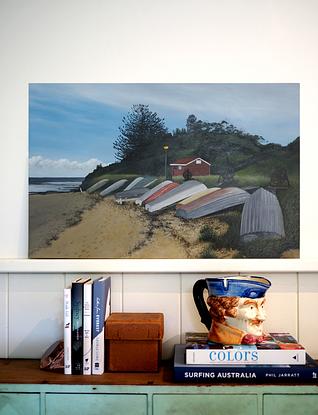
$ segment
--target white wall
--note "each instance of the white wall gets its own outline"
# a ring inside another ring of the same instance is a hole
[[[27,232],[28,214],[27,191],[28,173],[27,169],[28,151],[28,84],[34,82],[96,82],[265,82],[295,82],[301,84],[301,255],[303,260],[316,260],[316,242],[318,231],[315,209],[318,203],[318,192],[314,191],[316,184],[316,158],[318,147],[317,137],[318,65],[317,45],[318,35],[318,2],[314,0],[268,0],[263,2],[252,0],[200,0],[121,0],[111,1],[89,0],[2,0],[0,6],[0,118],[0,184],[1,192],[0,215],[0,258],[27,258]]]
[[[36,82],[300,82],[301,88],[301,262],[314,261],[313,274],[296,274],[303,269],[302,264],[288,265],[288,274],[282,273],[272,276],[273,286],[269,295],[269,330],[289,330],[301,340],[314,357],[318,357],[316,305],[318,298],[318,265],[316,251],[318,228],[316,213],[318,198],[316,187],[318,72],[317,42],[318,34],[318,4],[316,0],[270,0],[263,2],[252,0],[201,0],[118,0],[114,1],[86,0],[2,0],[0,7],[0,186],[1,192],[0,215],[0,258],[12,258],[10,264],[0,260],[0,355],[6,357],[38,357],[48,345],[61,336],[61,321],[62,288],[72,276],[63,274],[69,269],[69,265],[59,265],[57,275],[54,266],[45,274],[32,272],[32,263],[23,268],[11,264],[27,257],[27,240],[28,206],[27,202],[28,116],[28,83]],[[117,274],[113,276],[113,310],[164,311],[166,320],[165,355],[170,355],[172,346],[186,330],[199,328],[189,293],[193,282],[199,275],[177,274],[176,266],[137,262],[132,267],[141,274]],[[212,260],[204,265],[204,271],[226,270],[226,262],[220,267]],[[266,260],[257,262],[253,270],[267,269]],[[191,267],[199,271],[202,263],[193,261]],[[281,261],[276,269],[272,265],[270,270],[285,271]],[[165,270],[166,274],[152,274],[150,269]],[[237,271],[243,271],[246,263],[238,262]],[[182,270],[187,270],[187,263],[182,261]],[[87,273],[90,262],[82,267]],[[15,267],[19,270],[19,275],[12,272]],[[106,260],[104,269],[110,269]],[[237,265],[230,264],[228,271]],[[120,261],[115,269],[122,267]],[[79,264],[73,267],[82,270]]]
[[[0,274],[0,357],[28,358],[39,358],[48,347],[63,336],[63,287],[67,285],[75,278],[76,274]],[[206,331],[201,323],[192,298],[192,288],[195,281],[200,278],[205,278],[208,274],[143,274],[112,274],[112,311],[141,312],[163,312],[165,320],[164,349],[163,358],[171,357],[174,344],[182,342],[186,331]],[[314,358],[318,358],[318,322],[317,318],[318,288],[318,273],[314,274],[282,273],[278,274],[265,274],[273,283],[267,294],[267,311],[266,330],[271,331],[288,331],[300,341]]]

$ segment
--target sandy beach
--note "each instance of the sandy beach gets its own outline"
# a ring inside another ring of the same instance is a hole
[[[200,228],[208,221],[211,225],[211,219],[202,219],[195,221],[186,221],[176,217],[173,210],[165,211],[158,215],[151,215],[142,208],[131,203],[119,206],[112,197],[100,199],[95,196],[84,193],[57,194],[35,195],[30,195],[30,257],[35,258],[199,258],[205,244],[198,241]]]

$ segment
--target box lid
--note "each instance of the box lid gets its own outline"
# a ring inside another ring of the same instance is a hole
[[[157,340],[162,339],[164,328],[164,318],[162,313],[113,313],[106,319],[105,330],[105,339],[122,340]]]

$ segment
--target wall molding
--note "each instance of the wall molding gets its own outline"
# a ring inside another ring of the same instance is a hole
[[[176,259],[169,260],[163,259],[147,259],[143,260],[125,259],[120,260],[116,259],[39,259],[0,259],[0,273],[55,273],[59,272],[66,273],[80,272],[97,273],[103,273],[107,272],[116,273],[135,273],[139,272],[164,273],[191,273],[240,272],[254,273],[267,272],[314,272],[318,271],[318,261],[307,261],[296,259],[232,259],[228,260],[222,259],[188,259],[190,260]]]

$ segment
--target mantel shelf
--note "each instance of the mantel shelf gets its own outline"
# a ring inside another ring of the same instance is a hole
[[[173,365],[172,361],[163,361],[158,372],[145,373],[139,372],[106,372],[102,375],[93,375],[89,376],[79,375],[64,375],[63,373],[40,370],[40,361],[35,359],[0,359],[0,390],[2,385],[16,384],[25,385],[62,385],[71,387],[100,386],[141,386],[146,387],[165,386],[169,387],[173,386],[181,390],[187,387],[195,386],[199,386],[202,390],[204,386],[211,387],[232,387],[241,388],[252,387],[248,384],[236,383],[218,383],[213,385],[198,383],[185,383],[175,382],[173,378]],[[278,388],[296,387],[302,383],[279,382],[274,385]],[[307,387],[317,392],[317,385],[313,384],[307,384]],[[264,389],[272,384],[268,383],[263,385]]]

